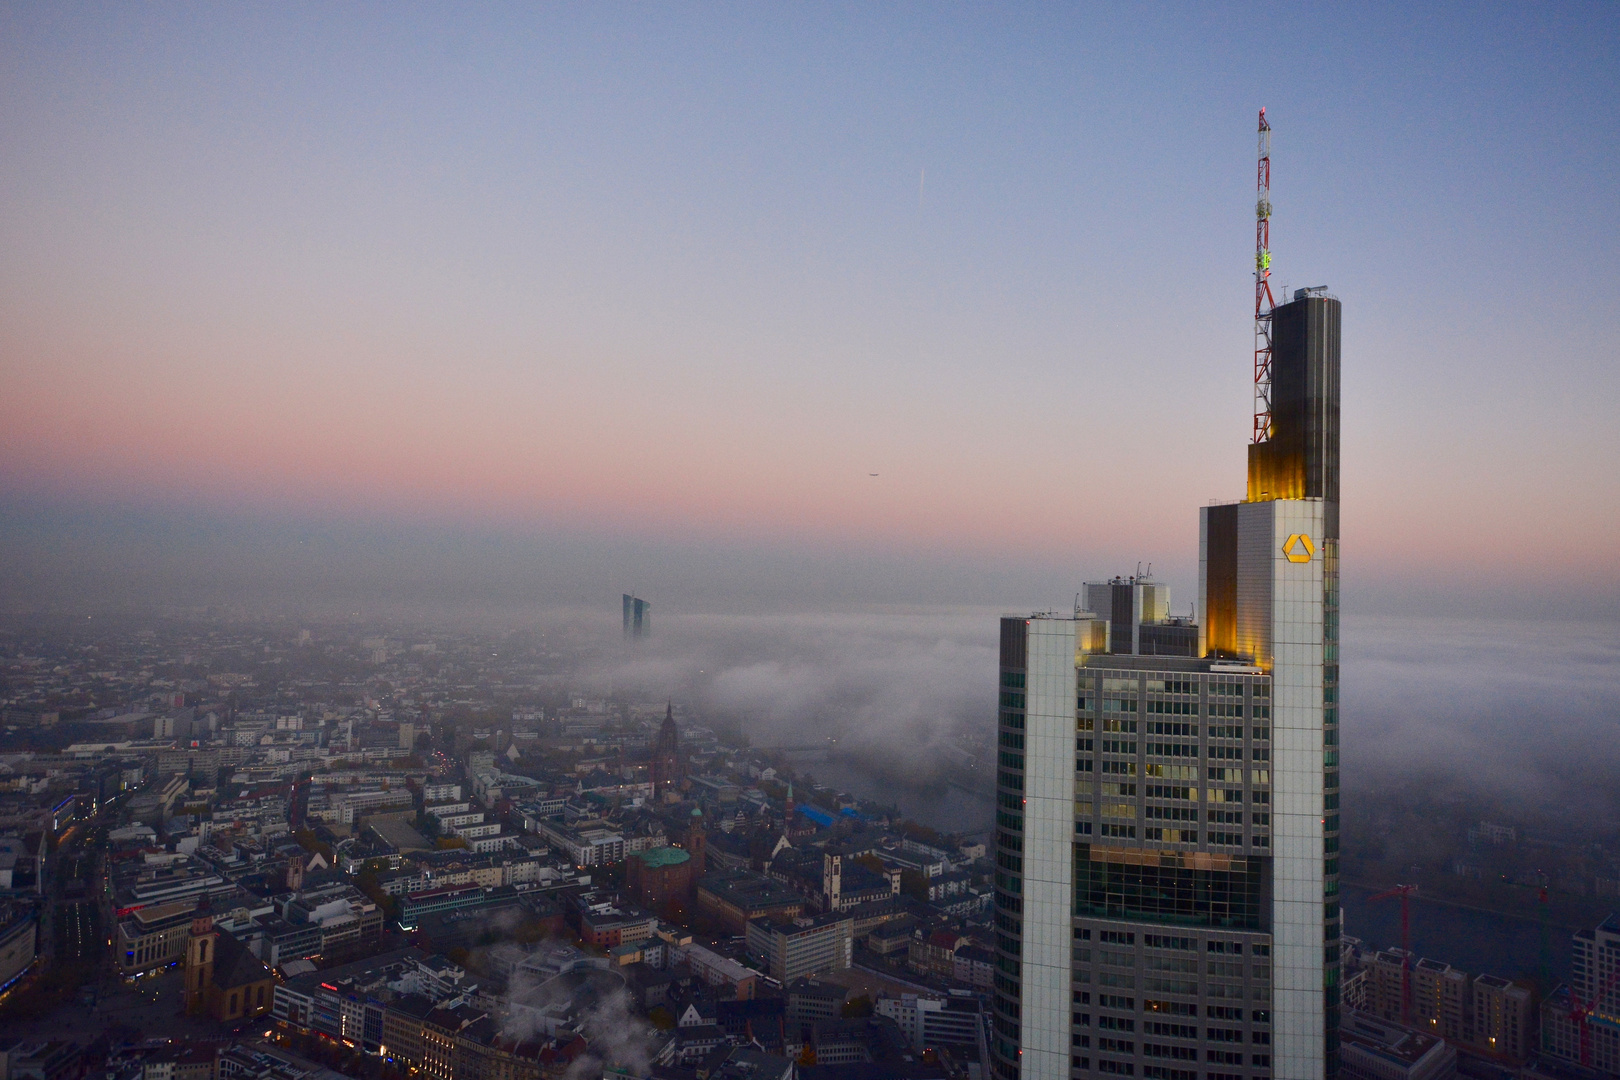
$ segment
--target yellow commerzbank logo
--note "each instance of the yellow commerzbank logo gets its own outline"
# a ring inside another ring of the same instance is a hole
[[[1282,547],[1282,552],[1291,563],[1308,563],[1314,554],[1314,546],[1309,536],[1305,534],[1292,534],[1287,539]]]

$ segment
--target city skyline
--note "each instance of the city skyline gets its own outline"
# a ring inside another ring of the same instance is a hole
[[[0,1073],[38,1080],[554,1080],[611,1075],[659,1080],[1285,1080],[1620,1079],[1620,686],[1620,426],[1620,6],[1542,5],[812,7],[59,5],[0,6],[0,739]]]

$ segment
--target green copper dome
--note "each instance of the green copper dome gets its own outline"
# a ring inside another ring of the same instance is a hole
[[[648,867],[653,869],[669,866],[675,866],[687,862],[691,857],[689,853],[682,849],[671,847],[662,847],[639,853],[639,856]]]

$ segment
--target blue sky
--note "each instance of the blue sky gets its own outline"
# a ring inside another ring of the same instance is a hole
[[[878,560],[906,598],[987,601],[950,578],[1017,569],[1016,597],[1154,561],[1190,592],[1198,503],[1240,494],[1248,419],[1254,120],[1262,104],[1276,127],[1273,240],[1279,285],[1329,285],[1344,301],[1346,590],[1396,597],[1418,582],[1470,588],[1507,579],[1611,598],[1620,591],[1617,264],[1620,15],[1612,5],[964,6],[12,6],[0,19],[0,381],[0,499],[29,598],[61,572],[47,557],[70,532],[108,567],[147,565],[156,535],[179,536],[211,564],[255,558],[285,533],[386,534],[425,566],[464,545],[467,566],[539,559],[560,582],[588,548],[605,577],[658,577],[697,607],[722,564],[743,555],[789,579],[816,552],[804,598]]]

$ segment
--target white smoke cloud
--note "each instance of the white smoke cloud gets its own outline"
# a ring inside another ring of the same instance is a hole
[[[656,1031],[647,1020],[634,1012],[632,999],[628,991],[621,989],[606,996],[597,1006],[581,1016],[580,1030],[590,1046],[590,1053],[575,1061],[565,1074],[565,1080],[592,1080],[602,1075],[603,1066],[623,1068],[634,1076],[648,1076],[659,1039]]]
[[[595,966],[557,976],[537,967],[526,967],[524,963],[557,945],[545,942],[528,947],[505,941],[489,949],[482,958],[490,970],[509,971],[506,991],[495,1010],[501,1036],[518,1042],[553,1035],[558,1021],[573,1012],[575,1002],[585,1005],[569,1022],[569,1028],[585,1038],[590,1051],[572,1064],[565,1075],[572,1080],[601,1076],[604,1065],[628,1068],[633,1075],[647,1075],[661,1039],[648,1019],[637,1015],[631,995],[618,974]]]

